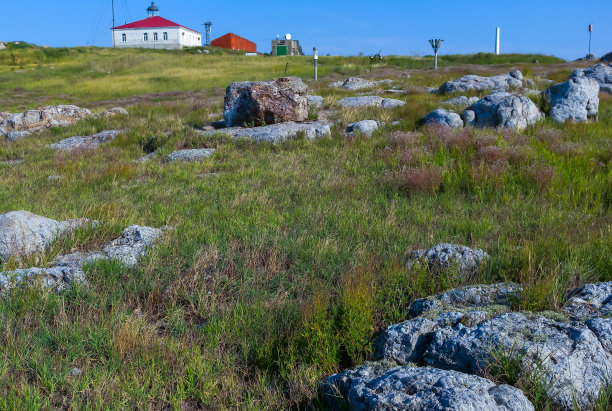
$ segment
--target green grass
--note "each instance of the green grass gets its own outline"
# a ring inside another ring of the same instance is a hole
[[[192,127],[220,117],[224,86],[233,81],[281,76],[287,60],[153,51],[83,49],[52,52],[40,66],[33,60],[23,74],[0,58],[0,94],[9,95],[18,87],[53,102],[98,101],[131,95],[198,89],[201,94],[179,93],[170,98],[138,101],[129,107],[130,118],[90,119],[64,129],[52,129],[14,143],[0,140],[0,159],[25,159],[23,165],[0,165],[0,212],[23,209],[57,219],[85,217],[104,222],[97,229],[77,232],[27,263],[46,263],[59,253],[98,247],[132,224],[176,227],[135,269],[115,263],[99,263],[87,268],[88,286],[77,286],[58,295],[35,289],[15,289],[0,300],[0,409],[71,408],[150,408],[279,409],[316,404],[318,382],[326,375],[361,362],[371,353],[371,343],[382,328],[406,318],[410,301],[456,286],[477,282],[516,281],[527,285],[524,298],[516,302],[516,309],[557,309],[568,289],[586,282],[612,280],[612,145],[612,100],[602,100],[599,124],[557,126],[543,122],[517,134],[490,130],[452,133],[434,129],[415,131],[415,122],[445,98],[416,90],[421,85],[438,86],[442,80],[465,73],[470,56],[456,63],[460,66],[435,75],[430,71],[414,71],[410,80],[398,76],[415,58],[398,58],[375,68],[373,75],[395,77],[398,85],[411,89],[406,106],[393,110],[340,110],[335,117],[342,122],[368,118],[402,122],[378,132],[371,138],[344,137],[335,125],[332,138],[310,142],[303,139],[270,145],[198,135]],[[461,279],[449,274],[405,270],[403,260],[413,247],[429,247],[443,241],[481,247],[493,257],[486,267],[473,277]],[[72,135],[84,135],[110,128],[124,128],[130,131],[96,152],[67,155],[53,153],[46,145]],[[134,159],[159,148],[162,155],[183,147],[216,147],[218,153],[199,164],[133,163]],[[321,63],[326,77],[360,72],[352,58],[331,57]],[[289,75],[310,75],[309,58],[290,59]],[[312,87],[331,104],[349,92],[326,89],[323,81]],[[1,111],[34,104],[15,96]],[[24,59],[39,49],[9,50]],[[7,269],[27,265],[9,261],[2,266]],[[48,182],[48,175],[63,175],[62,181]],[[83,371],[78,377],[69,375],[74,366]]]

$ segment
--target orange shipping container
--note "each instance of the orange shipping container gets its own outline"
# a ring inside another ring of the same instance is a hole
[[[233,50],[239,50],[253,53],[257,52],[257,47],[255,43],[236,35],[232,33],[229,33],[216,39],[211,42],[211,46],[221,48]]]

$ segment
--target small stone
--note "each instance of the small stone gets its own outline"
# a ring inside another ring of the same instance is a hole
[[[78,368],[75,367],[70,370],[69,374],[74,377],[79,376],[82,374],[82,370]]]
[[[453,244],[441,243],[427,250],[415,250],[410,253],[406,262],[407,267],[410,268],[420,265],[422,261],[427,264],[430,269],[447,269],[452,268],[456,269],[459,275],[467,275],[476,271],[484,262],[490,256],[481,249],[474,249],[459,245]]]
[[[510,73],[491,77],[484,77],[476,75],[467,75],[453,81],[446,82],[439,88],[438,93],[441,94],[446,94],[458,92],[494,90],[496,89],[507,90],[514,88],[522,88],[523,84],[522,82],[523,78],[522,73],[516,69]]]
[[[79,136],[71,137],[50,145],[48,147],[57,151],[66,151],[71,152],[87,150],[94,150],[103,144],[111,141],[115,139],[117,135],[124,133],[124,130],[110,130],[106,131],[103,131],[90,136]]]
[[[117,116],[129,116],[129,112],[125,109],[121,107],[116,107],[104,111],[99,115],[103,118],[109,118]]]
[[[324,105],[324,101],[323,97],[319,96],[313,96],[309,95],[308,98],[307,96],[308,100],[309,107],[314,108],[322,108]]]
[[[420,125],[436,124],[446,126],[452,128],[463,128],[464,124],[460,115],[452,111],[439,108],[428,114],[420,121]]]
[[[374,132],[378,130],[379,126],[378,122],[373,120],[364,120],[349,124],[346,129],[346,133],[350,134],[355,133],[360,133],[369,137],[371,137]]]

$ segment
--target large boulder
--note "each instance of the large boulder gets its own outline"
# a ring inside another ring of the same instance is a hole
[[[547,394],[562,410],[573,410],[576,403],[580,408],[587,408],[612,378],[612,356],[604,345],[609,337],[607,324],[600,324],[597,335],[587,324],[559,322],[540,315],[513,313],[506,313],[473,325],[464,326],[466,314],[449,312],[432,319],[420,318],[393,326],[381,334],[377,343],[377,358],[396,361],[400,364],[410,361],[415,364],[459,371],[469,374],[484,375],[495,360],[495,353],[514,358],[522,369],[539,380]]]
[[[97,149],[100,145],[114,140],[116,136],[124,132],[124,130],[109,130],[107,131],[103,131],[90,136],[76,136],[65,139],[53,144],[49,145],[49,148],[59,151],[65,151],[72,152]]]
[[[452,128],[462,128],[464,124],[461,116],[453,111],[439,108],[428,114],[420,121],[420,125],[428,125],[433,124],[446,126]]]
[[[488,254],[481,249],[473,249],[465,246],[453,244],[441,243],[426,250],[420,249],[411,251],[407,259],[406,264],[408,268],[413,268],[423,264],[428,268],[437,270],[446,269],[455,269],[459,275],[468,275],[476,271],[488,258]]]
[[[226,90],[225,98],[224,117],[227,127],[233,126],[273,124],[291,121],[301,122],[306,120],[308,116],[308,87],[302,80],[296,77],[286,77],[268,81],[254,82],[236,82],[229,85]]]
[[[599,84],[596,80],[585,76],[584,71],[576,71],[568,81],[554,85],[545,91],[544,96],[550,107],[550,111],[549,115],[552,120],[559,123],[567,121],[584,122],[590,119],[597,119],[599,108],[599,93],[600,89]]]
[[[472,126],[480,128],[489,127],[499,127],[515,129],[523,129],[530,125],[534,124],[538,121],[543,118],[543,115],[535,104],[528,97],[521,95],[515,95],[504,92],[496,92],[485,97],[467,108],[462,115],[466,126]]]
[[[601,57],[600,61],[603,63],[612,63],[612,52],[611,52]]]
[[[214,131],[202,131],[201,133],[205,135],[212,135],[216,133],[226,134],[233,138],[238,139],[244,138],[262,142],[277,143],[298,137],[298,135],[302,135],[309,140],[313,140],[317,138],[329,137],[331,134],[331,129],[329,123],[322,121],[317,122],[301,123],[289,122],[260,127],[246,128],[240,128],[242,127],[221,129]]]
[[[105,118],[111,118],[117,116],[129,116],[129,112],[125,109],[121,107],[113,107],[115,108],[107,109],[100,113],[100,117]]]
[[[43,252],[59,237],[85,224],[89,220],[83,219],[78,219],[63,221],[58,221],[48,218],[36,215],[26,211],[14,211],[0,215],[0,260],[6,260],[12,257],[18,259]]]
[[[517,70],[510,73],[491,77],[484,77],[476,75],[467,75],[453,81],[446,82],[438,89],[437,93],[444,94],[459,92],[474,91],[497,90],[507,90],[515,88],[522,88],[523,74]]]
[[[571,78],[578,78],[583,76],[589,78],[594,79],[599,84],[600,88],[600,92],[612,93],[612,67],[608,65],[604,64],[598,64],[585,69],[580,69],[576,70],[572,73]]]
[[[11,141],[15,141],[37,131],[56,126],[62,127],[70,125],[80,120],[92,117],[92,113],[88,110],[72,105],[60,105],[56,106],[48,106],[12,115],[0,123],[0,133]]]
[[[321,385],[322,398],[325,408],[331,410],[411,410],[418,411],[441,410],[474,410],[525,411],[534,410],[533,406],[519,389],[506,385],[498,385],[487,379],[454,371],[431,368],[417,368],[406,366],[395,366],[387,361],[378,363],[367,363],[354,369],[330,376]]]

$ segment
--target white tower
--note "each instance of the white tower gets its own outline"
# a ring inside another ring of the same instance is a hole
[[[496,35],[495,48],[495,52],[498,56],[500,53],[500,27],[497,27],[496,30]]]

